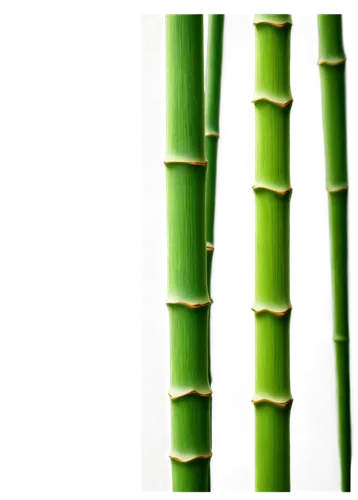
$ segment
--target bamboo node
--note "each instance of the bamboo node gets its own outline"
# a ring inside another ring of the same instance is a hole
[[[291,98],[288,100],[284,102],[280,101],[276,101],[272,99],[265,97],[259,97],[257,98],[252,100],[252,103],[255,104],[259,102],[263,102],[265,101],[270,103],[278,107],[283,108],[287,107],[288,106],[293,103],[293,98]]]
[[[176,160],[164,159],[164,163],[166,166],[170,166],[175,164],[192,166],[197,167],[206,167],[208,162],[207,160],[203,162],[191,161],[180,160]]]
[[[220,137],[218,132],[212,131],[208,131],[205,133],[205,137],[210,137],[210,136],[218,138]]]
[[[276,406],[281,407],[291,406],[293,402],[293,398],[292,397],[284,401],[281,401],[275,400],[268,398],[261,398],[253,399],[252,402],[254,405],[266,403],[269,404]]]
[[[169,396],[171,400],[175,400],[194,394],[200,397],[211,397],[212,395],[212,390],[210,389],[211,390],[207,393],[202,392],[195,389],[192,389],[176,395],[174,395],[169,392],[168,393]]]
[[[171,453],[169,454],[169,458],[177,461],[183,463],[187,463],[192,462],[196,460],[209,459],[212,457],[213,453],[211,452],[210,454],[204,455],[190,456],[186,458],[183,456],[177,456]]]
[[[289,188],[285,190],[280,190],[272,188],[267,186],[261,185],[256,185],[252,186],[253,191],[258,190],[267,190],[282,196],[284,196],[290,193],[292,193],[293,189],[292,187]]]
[[[289,313],[290,313],[293,308],[291,304],[288,308],[282,311],[276,311],[269,308],[254,309],[256,308],[252,307],[251,310],[256,314],[268,313],[278,317],[281,317]]]
[[[319,59],[317,63],[318,65],[323,66],[323,65],[330,66],[337,66],[341,65],[345,63],[347,59],[346,57],[337,59],[333,58]]]
[[[332,339],[334,340],[332,341],[337,342],[347,342],[347,343],[349,342],[349,338],[347,337],[341,338],[343,337],[337,337]]]
[[[349,187],[348,185],[344,185],[346,186],[334,187],[330,188],[326,188],[326,189],[328,192],[329,193],[335,193],[345,191],[347,191]]]
[[[210,298],[208,301],[200,303],[191,303],[183,301],[166,301],[166,305],[180,305],[193,309],[195,309],[208,306],[209,305],[213,302]]]
[[[291,26],[293,25],[292,21],[287,21],[283,23],[273,22],[275,21],[258,20],[260,21],[254,21],[253,24],[255,26],[261,24],[266,24],[271,25],[278,28],[282,28],[287,26]]]

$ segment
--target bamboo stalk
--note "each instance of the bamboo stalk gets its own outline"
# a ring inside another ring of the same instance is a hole
[[[206,222],[206,244],[207,266],[207,278],[208,292],[211,299],[211,278],[212,264],[214,249],[214,230],[215,208],[216,184],[217,157],[219,134],[219,122],[222,60],[223,44],[224,15],[209,15],[208,24],[207,58],[206,77],[205,106],[205,145],[208,162],[207,168],[206,191],[206,204],[205,208]],[[209,382],[211,385],[212,380],[211,369],[211,329],[210,325],[211,321],[211,306],[209,309],[208,330],[209,350],[208,349],[209,365]],[[212,433],[212,401],[210,401],[210,437]]]
[[[203,15],[166,15],[166,75],[167,97],[167,131],[166,160],[168,255],[168,279],[167,300],[170,328],[170,382],[169,395],[171,399],[171,447],[172,483],[173,491],[184,492],[205,492],[210,490],[210,464],[211,454],[210,411],[211,388],[208,378],[208,317],[210,302],[207,287],[207,268],[205,251],[205,197],[206,163],[204,136],[204,72],[203,49]]]
[[[345,84],[345,64],[346,58],[343,47],[342,24],[342,15],[318,15],[319,47],[319,66],[320,70],[326,170],[326,186],[328,193],[331,251],[331,271],[333,302],[333,321],[334,327],[333,338],[335,347],[336,365],[336,379],[338,402],[338,426],[339,448],[341,467],[341,489],[346,492],[350,492],[351,460],[350,384],[349,369],[349,332],[348,309],[348,248],[347,225],[348,184],[347,161],[346,113]]]
[[[211,295],[211,277],[212,263],[214,248],[214,230],[215,208],[216,184],[217,157],[219,134],[220,94],[221,90],[221,75],[223,44],[224,15],[209,15],[208,22],[207,68],[206,77],[205,108],[205,141],[206,153],[208,161],[206,187],[206,233],[207,265],[207,278],[209,295]]]
[[[255,233],[255,299],[253,308],[255,315],[255,392],[253,400],[255,410],[255,491],[274,492],[290,491],[290,450],[289,427],[292,398],[290,387],[289,348],[289,330],[291,310],[289,279],[289,213],[291,192],[289,161],[289,121],[292,98],[290,86],[290,38],[292,21],[290,15],[254,15],[256,46],[255,92],[256,152],[255,183],[253,187],[255,195],[256,224]]]

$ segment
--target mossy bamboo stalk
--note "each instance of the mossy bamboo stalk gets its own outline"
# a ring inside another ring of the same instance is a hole
[[[167,134],[166,157],[168,260],[168,279],[167,300],[170,328],[170,382],[169,395],[171,399],[171,445],[172,483],[173,491],[184,492],[206,492],[210,490],[210,464],[211,454],[210,411],[211,390],[208,375],[208,317],[210,302],[207,286],[207,274],[205,232],[205,199],[206,165],[204,134],[204,69],[203,46],[203,15],[167,15],[166,20],[166,58]]]
[[[289,427],[292,398],[290,387],[289,348],[289,330],[291,311],[289,284],[289,213],[291,192],[289,161],[289,121],[292,98],[290,86],[290,38],[292,21],[290,15],[254,15],[256,53],[255,86],[256,157],[254,192],[256,216],[255,239],[255,299],[253,308],[255,315],[255,392],[253,400],[255,410],[255,491],[272,492],[290,491],[290,448]]]
[[[348,252],[347,219],[348,185],[345,86],[345,66],[346,58],[343,47],[342,24],[342,15],[318,15],[319,49],[319,63],[321,83],[322,107],[326,168],[326,185],[328,196],[331,249],[331,270],[333,301],[333,337],[335,348],[338,409],[338,426],[339,448],[341,467],[341,489],[346,492],[350,492],[351,464],[351,436],[350,403],[349,348],[348,293]]]

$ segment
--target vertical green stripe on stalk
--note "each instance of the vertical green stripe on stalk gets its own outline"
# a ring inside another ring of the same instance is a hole
[[[326,186],[328,194],[331,256],[331,270],[333,305],[333,339],[335,343],[338,411],[338,425],[339,447],[341,466],[341,490],[350,492],[351,462],[351,432],[350,409],[348,297],[348,250],[347,219],[348,189],[347,156],[345,79],[345,64],[346,58],[343,47],[342,24],[342,15],[318,15],[319,47],[319,62],[321,83],[322,109],[326,171]]]
[[[290,37],[292,21],[290,15],[256,15],[254,21],[256,36],[255,94],[254,100],[256,129],[255,180],[254,184],[256,217],[255,240],[255,297],[253,309],[255,313],[255,392],[253,400],[255,407],[255,491],[290,491],[290,451],[289,428],[292,399],[290,388],[289,343],[289,330],[291,310],[289,279],[289,215],[291,191],[289,163],[290,113],[292,98],[290,86]]]
[[[203,59],[203,15],[167,15],[166,20],[167,137],[166,159],[168,250],[168,279],[167,298],[170,328],[170,384],[169,393],[171,400],[171,444],[172,483],[173,491],[186,492],[210,491],[210,465],[211,451],[210,408],[211,390],[208,378],[208,317],[210,301],[207,289],[207,268],[205,254],[205,200],[206,166],[204,135],[204,82]]]

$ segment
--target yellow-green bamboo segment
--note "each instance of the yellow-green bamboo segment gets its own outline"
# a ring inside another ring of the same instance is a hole
[[[169,394],[171,401],[171,441],[172,487],[174,492],[210,492],[210,462],[211,454],[210,408],[211,390],[208,375],[208,317],[210,302],[207,286],[206,242],[205,233],[205,205],[206,161],[204,137],[204,68],[203,45],[203,15],[166,15],[166,56],[167,138],[165,163],[166,167],[167,201],[168,278],[167,299],[170,329],[170,383]]]
[[[351,434],[350,401],[349,348],[348,293],[348,255],[347,214],[348,192],[347,151],[346,120],[345,76],[345,66],[346,58],[343,46],[342,25],[342,15],[318,15],[319,47],[319,65],[321,82],[322,110],[326,168],[326,185],[328,196],[331,247],[331,270],[333,301],[333,338],[335,347],[338,413],[338,426],[339,448],[341,467],[341,489],[345,492],[350,492],[351,468]]]
[[[289,215],[291,192],[289,161],[290,139],[290,111],[292,103],[290,84],[290,38],[292,21],[290,15],[256,15],[254,19],[255,31],[255,94],[254,98],[256,131],[255,182],[254,186],[256,218],[255,227],[255,297],[253,309],[255,314],[255,392],[253,400],[255,410],[255,491],[272,492],[290,491],[290,436],[289,427],[292,398],[290,387],[289,344],[289,330],[291,310],[289,278]]]

